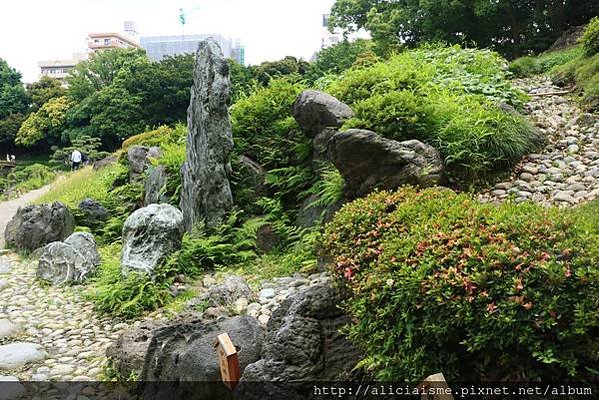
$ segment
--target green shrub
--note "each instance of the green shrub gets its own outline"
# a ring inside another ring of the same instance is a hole
[[[580,41],[584,50],[585,54],[588,56],[592,56],[599,53],[599,17],[596,17],[591,20],[584,33]]]
[[[377,94],[364,100],[356,102],[353,107],[356,117],[348,122],[344,127],[345,129],[354,128],[368,128],[372,129],[382,136],[399,141],[416,138],[421,139],[427,139],[429,135],[434,129],[431,113],[427,98],[418,93],[411,90],[398,90],[382,94]]]
[[[185,138],[188,130],[184,124],[179,123],[173,128],[163,125],[153,130],[147,131],[137,135],[130,137],[123,142],[121,147],[123,151],[127,151],[129,147],[136,145],[149,146],[147,147],[157,146],[162,147],[163,144],[170,143],[176,143]]]
[[[267,169],[285,166],[305,160],[309,153],[309,140],[301,131],[291,115],[291,106],[304,87],[296,78],[282,78],[272,79],[266,88],[257,87],[250,95],[234,104],[231,109],[231,116],[233,135],[235,139],[235,151],[237,155],[244,154]]]
[[[542,207],[533,203],[493,205],[481,204],[467,195],[439,189],[418,190],[406,188],[393,193],[379,192],[346,205],[326,228],[324,251],[333,258],[331,271],[347,289],[349,297],[344,306],[355,323],[347,328],[350,337],[365,350],[363,364],[376,378],[417,382],[427,375],[442,371],[449,380],[471,381],[512,379],[531,381],[537,379],[562,380],[568,377],[580,380],[589,379],[596,371],[599,351],[599,231],[595,220],[587,221],[584,216],[596,209],[568,211]]]
[[[528,77],[540,73],[537,60],[534,56],[526,56],[517,59],[510,63],[509,67],[509,71],[517,77]]]

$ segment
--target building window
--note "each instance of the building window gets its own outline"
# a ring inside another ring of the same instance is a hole
[[[99,39],[95,39],[94,42],[95,44],[99,44]]]
[[[104,45],[107,46],[111,44],[111,40],[110,38],[106,38],[105,40],[104,38]]]

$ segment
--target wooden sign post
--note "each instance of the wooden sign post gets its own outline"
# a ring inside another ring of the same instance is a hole
[[[218,355],[222,381],[230,390],[234,390],[240,379],[240,367],[238,353],[228,334],[224,333],[217,337],[217,340],[215,346]]]
[[[424,379],[418,386],[421,390],[428,392],[421,395],[421,400],[454,400],[454,397],[450,394],[450,389],[442,373],[431,375]]]

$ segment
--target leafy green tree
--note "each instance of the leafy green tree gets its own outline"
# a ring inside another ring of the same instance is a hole
[[[332,28],[337,27],[349,32],[364,28],[371,32],[372,36],[380,51],[389,51],[405,45],[413,45],[425,41],[445,41],[451,43],[463,43],[474,42],[481,47],[491,47],[509,56],[517,55],[529,51],[540,51],[546,49],[562,32],[570,27],[584,24],[593,16],[599,14],[599,3],[593,0],[498,0],[494,1],[482,0],[453,0],[449,1],[413,0],[337,0],[332,9],[330,24]]]
[[[373,47],[373,43],[369,40],[359,39],[352,42],[345,40],[318,52],[316,60],[310,67],[307,76],[309,80],[313,81],[327,74],[337,74],[349,68],[355,63],[358,58],[367,53],[372,53]]]
[[[298,59],[292,56],[287,56],[281,60],[272,62],[264,62],[255,68],[255,75],[257,80],[263,85],[267,85],[270,80],[277,77],[292,75],[296,74],[301,76],[305,75],[311,65],[302,59]]]
[[[50,99],[37,111],[30,114],[22,124],[16,136],[15,143],[24,146],[31,146],[43,140],[49,143],[55,143],[59,142],[61,138],[61,134],[65,127],[66,121],[66,114],[72,103],[66,96]]]
[[[140,59],[147,59],[145,50],[137,49],[115,49],[111,50],[93,53],[89,60],[83,61],[76,65],[71,71],[67,80],[69,87],[69,97],[75,100],[80,101],[105,87],[109,86],[113,81],[123,66],[132,61]]]
[[[252,68],[244,65],[232,59],[227,59],[229,65],[232,97],[233,103],[239,99],[249,95],[256,82]]]
[[[21,81],[21,74],[13,68],[9,66],[5,60],[0,59],[0,119],[3,119],[12,114],[24,114],[27,112],[30,102],[30,100]]]
[[[19,129],[25,118],[22,114],[18,113],[16,114],[10,114],[4,118],[0,119],[0,143],[4,147],[12,147],[12,145]]]
[[[27,85],[27,91],[31,99],[33,111],[36,111],[48,101],[52,99],[64,96],[67,94],[67,90],[59,80],[44,76],[40,80],[31,84]]]

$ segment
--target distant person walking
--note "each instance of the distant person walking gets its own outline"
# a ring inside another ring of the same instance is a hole
[[[71,170],[73,171],[77,170],[81,167],[82,159],[82,153],[78,150],[76,149],[72,152],[71,157]]]

